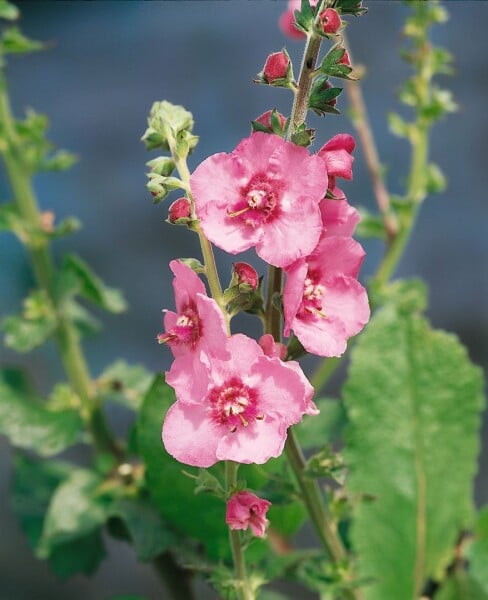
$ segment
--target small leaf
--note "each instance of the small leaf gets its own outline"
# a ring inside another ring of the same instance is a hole
[[[6,436],[14,446],[32,450],[43,456],[55,455],[78,441],[83,429],[83,424],[77,410],[64,410],[52,411],[47,409],[40,401],[36,393],[32,390],[26,377],[21,371],[12,369],[0,370],[0,432]]]
[[[446,190],[447,183],[446,179],[439,166],[433,163],[430,163],[427,168],[426,181],[426,189],[429,194],[441,193]]]
[[[19,11],[17,7],[6,0],[0,0],[0,18],[11,21],[18,19],[19,15],[20,15]]]
[[[480,511],[474,530],[474,540],[469,547],[467,553],[467,557],[469,561],[469,572],[473,580],[477,582],[487,596],[488,594],[488,571],[487,567],[488,563],[488,506]]]
[[[5,30],[1,38],[0,45],[1,51],[6,54],[11,53],[15,54],[32,52],[41,50],[44,48],[44,44],[40,42],[32,40],[23,35],[21,31],[16,27],[10,27]]]
[[[160,156],[147,162],[146,164],[151,170],[153,172],[164,177],[166,177],[172,174],[175,168],[175,163],[173,159],[169,157]]]
[[[370,214],[366,209],[362,208],[359,210],[361,217],[356,232],[358,236],[364,238],[373,238],[386,239],[386,235],[383,217],[379,215]]]
[[[103,371],[97,380],[97,386],[98,392],[105,400],[109,399],[123,404],[136,411],[139,410],[142,398],[149,388],[153,380],[153,376],[146,368],[141,365],[129,365],[125,360],[118,360]]]
[[[45,171],[49,171],[60,172],[68,170],[78,162],[79,158],[74,154],[65,150],[59,150],[47,158],[40,164],[40,170]]]
[[[19,352],[27,352],[43,344],[49,339],[56,329],[57,325],[57,317],[47,295],[40,290],[33,293],[24,300],[23,307],[23,311],[21,315],[15,315],[5,318],[2,324],[2,328],[5,334],[4,342],[6,346],[11,348]]]
[[[127,307],[126,302],[121,292],[117,289],[106,286],[99,277],[95,275],[84,261],[75,255],[70,254],[65,257],[62,267],[62,271],[69,271],[75,274],[79,282],[81,295],[110,312],[117,313],[125,311]]]
[[[388,124],[390,132],[394,135],[398,137],[404,138],[408,138],[410,134],[411,125],[405,121],[401,116],[396,113],[388,113]]]

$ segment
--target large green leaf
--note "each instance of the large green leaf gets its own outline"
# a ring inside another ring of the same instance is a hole
[[[225,504],[215,497],[207,494],[194,495],[195,481],[183,473],[183,471],[197,475],[197,470],[179,463],[166,453],[161,440],[161,430],[163,419],[169,407],[174,401],[174,392],[164,381],[162,376],[158,376],[144,398],[137,425],[138,446],[146,466],[146,479],[149,490],[163,516],[179,532],[202,541],[213,558],[228,554],[228,536],[225,521]],[[202,518],[194,518],[198,514]]]
[[[58,461],[36,461],[20,455],[15,462],[12,501],[12,507],[19,520],[32,548],[37,552],[43,531],[46,513],[56,489],[72,474],[72,466]],[[56,545],[52,545],[47,556],[51,567],[58,576],[65,578],[79,572],[87,574],[92,573],[106,554],[99,530],[94,530],[75,539],[70,539]]]
[[[353,351],[349,377],[344,393],[350,421],[346,457],[350,470],[349,492],[354,495],[366,494],[375,498],[371,502],[357,502],[351,535],[354,549],[358,556],[358,575],[374,581],[364,589],[364,600],[412,600],[418,598],[428,577],[438,577],[451,559],[457,535],[472,520],[472,480],[475,474],[479,443],[480,413],[483,406],[481,371],[470,363],[465,350],[453,335],[431,329],[426,321],[416,314],[390,305],[375,316]]]
[[[479,514],[475,528],[475,538],[468,550],[469,568],[471,576],[480,586],[488,597],[488,505]]]
[[[57,454],[78,441],[83,428],[83,423],[77,411],[69,409],[56,411],[46,409],[30,386],[28,381],[22,371],[14,369],[0,370],[0,433],[6,435],[13,445],[21,448],[33,450],[39,454],[45,456]]]

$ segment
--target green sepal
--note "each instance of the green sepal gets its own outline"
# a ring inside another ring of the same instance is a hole
[[[324,115],[325,113],[340,114],[338,110],[331,104],[341,93],[343,88],[335,87],[326,87],[328,79],[328,75],[323,75],[316,78],[313,85],[309,99],[308,107],[320,116]]]
[[[388,113],[388,126],[391,133],[396,136],[402,138],[410,138],[412,129],[412,124],[405,121],[399,114],[395,113]]]
[[[338,77],[350,80],[354,80],[355,78],[349,76],[353,69],[350,66],[342,64],[338,64],[343,57],[346,51],[340,44],[335,44],[329,51],[322,60],[319,70],[328,76]]]
[[[56,313],[54,308],[46,293],[41,290],[37,290],[29,295],[23,302],[23,312],[19,315],[13,315],[4,319],[2,326],[5,335],[4,340],[5,345],[19,352],[27,352],[41,345],[49,339],[55,331],[58,323]]]
[[[149,180],[146,185],[147,188],[153,196],[153,203],[157,204],[161,201],[172,191],[176,189],[186,189],[184,184],[179,178],[171,176],[162,176],[155,172],[151,172],[147,174]]]
[[[33,451],[42,456],[49,456],[57,454],[79,441],[83,428],[83,424],[77,410],[70,409],[56,410],[49,410],[31,386],[26,376],[22,371],[15,369],[5,369],[0,372],[0,432],[6,436],[13,446]]]
[[[146,165],[150,168],[151,172],[153,172],[164,177],[170,176],[173,172],[176,166],[174,160],[169,157],[159,156],[147,162]]]
[[[131,365],[121,359],[115,362],[105,369],[96,380],[97,395],[104,401],[112,401],[126,406],[137,412],[139,410],[143,397],[147,392],[153,380],[153,376],[143,365]]]
[[[309,128],[307,129],[303,123],[298,129],[298,130],[291,135],[290,140],[293,143],[300,146],[306,147],[310,146],[313,142],[315,138],[315,129]]]
[[[121,313],[127,309],[127,304],[121,292],[114,288],[106,286],[98,276],[94,274],[85,261],[73,254],[69,254],[65,256],[57,282],[60,293],[64,298],[72,296],[77,293],[108,311],[114,313]]]
[[[177,133],[176,140],[176,155],[182,159],[186,159],[188,156],[194,149],[198,143],[199,139],[199,136],[194,135],[187,130],[184,130]]]
[[[227,495],[218,478],[207,470],[203,468],[199,468],[196,475],[183,471],[184,474],[195,481],[194,495],[203,493],[212,495],[223,500],[227,500]]]

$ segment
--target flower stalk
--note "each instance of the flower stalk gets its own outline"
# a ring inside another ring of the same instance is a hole
[[[58,324],[55,334],[55,340],[59,350],[63,366],[71,386],[81,401],[81,414],[85,419],[96,448],[101,452],[109,452],[120,458],[123,452],[112,436],[100,407],[95,397],[91,378],[75,327],[67,317],[59,311],[57,315]],[[14,202],[20,215],[33,230],[39,226],[41,217],[31,179],[24,164],[9,102],[6,81],[2,75],[0,82],[0,125],[3,135],[3,142],[1,152],[11,187]],[[56,307],[56,298],[54,290],[55,266],[47,242],[33,244],[27,241],[27,248],[38,284],[49,298],[53,306]]]

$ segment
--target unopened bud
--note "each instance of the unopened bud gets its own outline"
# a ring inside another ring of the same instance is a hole
[[[169,208],[168,221],[173,224],[186,224],[190,220],[191,214],[191,208],[189,200],[184,197],[173,202]]]
[[[259,284],[259,278],[257,273],[255,269],[250,265],[244,262],[238,262],[233,264],[233,275],[237,280],[237,285],[245,284],[249,286],[252,291],[257,289]]]
[[[275,53],[269,55],[265,63],[263,71],[263,77],[267,83],[273,83],[275,80],[288,78],[290,64],[290,60],[287,54],[283,51]]]
[[[322,29],[325,34],[334,34],[340,29],[341,25],[341,19],[339,13],[335,9],[331,8],[327,8],[320,13],[319,18]]]
[[[279,130],[283,131],[286,123],[286,117],[275,109],[273,110],[269,110],[264,113],[255,119],[255,122],[265,127],[270,133],[272,132],[279,133],[279,131],[275,131],[273,124],[279,125]]]

